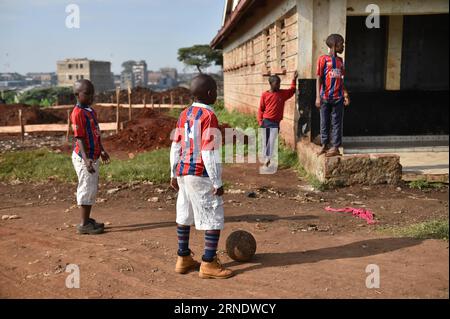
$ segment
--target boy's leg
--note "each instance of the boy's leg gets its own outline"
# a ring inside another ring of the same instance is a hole
[[[190,226],[182,225],[177,224],[177,228],[178,248],[178,256],[186,256],[190,255],[189,243],[190,231]]]
[[[208,262],[212,262],[216,256],[217,252],[217,248],[220,236],[220,230],[206,230],[205,233],[205,242],[204,255],[202,256],[202,260]]]
[[[189,247],[190,224],[191,226],[194,221],[193,213],[188,194],[186,190],[185,181],[185,177],[177,177],[179,188],[177,196],[177,215],[176,219],[177,223],[177,235],[178,241],[177,260],[175,270],[177,273],[184,274],[191,270],[199,267],[200,263],[196,261],[192,258],[192,253]]]
[[[187,179],[186,184],[189,194],[194,214],[195,225],[198,230],[205,230],[205,253],[202,259],[199,276],[202,278],[215,278],[219,279],[228,278],[234,275],[232,271],[223,267],[218,259],[216,254],[217,246],[220,236],[220,231],[224,226],[224,218],[223,201],[222,197],[213,194],[213,187],[212,183],[208,177],[186,176]]]
[[[77,195],[77,205],[80,206],[81,214],[81,221],[77,231],[82,234],[98,234],[104,231],[102,224],[98,224],[92,219],[90,217],[92,206],[95,202],[98,187],[99,173],[99,161],[97,160],[94,164],[95,173],[89,173],[85,165],[82,160],[77,154],[73,153],[72,160],[78,178]]]
[[[323,151],[327,148],[330,141],[329,139],[330,133],[330,119],[331,107],[330,103],[324,101],[321,103],[320,112],[320,127],[321,139],[322,149]]]
[[[81,222],[80,224],[84,226],[88,224],[90,220],[90,216],[92,205],[81,205]]]
[[[263,120],[263,125],[261,126],[265,129],[263,131],[265,136],[263,138],[264,143],[263,148],[263,153],[265,157],[265,163],[263,163],[267,166],[269,165],[271,160],[272,160],[273,154],[275,147],[274,147],[277,140],[278,135],[279,131],[279,123],[272,122],[268,120]]]
[[[268,144],[270,136],[270,128],[268,128],[266,119],[265,121],[264,119],[261,127],[263,135],[262,140],[263,140],[262,147],[262,153],[264,157],[264,163],[265,165],[268,161],[268,152],[269,152],[268,148]]]
[[[332,144],[333,148],[337,149],[341,146],[342,142],[343,128],[343,121],[344,107],[343,102],[336,103],[338,104],[333,105],[331,116],[332,127],[331,131],[332,139]]]
[[[177,194],[176,213],[176,223],[181,226],[191,226],[194,222],[194,216],[191,203],[189,197],[188,191],[187,191],[185,182],[186,176],[182,176],[177,178],[179,189]]]

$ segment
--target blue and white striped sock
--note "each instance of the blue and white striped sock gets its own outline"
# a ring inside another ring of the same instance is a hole
[[[177,226],[178,246],[178,255],[181,256],[186,256],[190,255],[189,243],[190,227],[191,226],[183,226],[179,225]]]
[[[216,254],[218,244],[220,235],[220,230],[209,230],[205,232],[205,251],[202,260],[206,262],[210,262],[213,261]]]

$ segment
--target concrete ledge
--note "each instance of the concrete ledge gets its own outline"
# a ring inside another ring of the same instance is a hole
[[[402,178],[402,168],[400,164],[400,156],[393,154],[363,154],[347,155],[328,158],[324,156],[316,156],[321,147],[306,141],[297,142],[297,150],[300,162],[308,173],[314,176],[321,182],[336,186],[346,186],[356,184],[396,184],[400,182]]]

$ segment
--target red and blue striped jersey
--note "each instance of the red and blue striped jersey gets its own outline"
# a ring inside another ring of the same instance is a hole
[[[210,150],[217,150],[220,146],[221,140],[217,117],[212,109],[207,105],[195,103],[183,111],[178,119],[176,132],[173,141],[177,143],[181,143],[180,158],[177,164],[176,171],[177,176],[193,175],[197,176],[208,177],[207,171],[202,160],[201,151]]]
[[[91,159],[95,160],[99,158],[101,153],[101,141],[100,143],[101,134],[96,115],[96,112],[92,108],[88,107],[83,107],[77,104],[74,108],[71,114],[71,120],[72,126],[74,133],[74,137],[79,138],[83,140],[85,147],[86,156]],[[78,139],[76,141],[74,144],[74,152],[77,153],[81,158],[81,153]]]
[[[322,78],[322,85],[320,89],[320,97],[324,100],[333,102],[342,100],[344,96],[344,79],[345,71],[344,64],[342,58],[328,55],[323,55],[318,59],[317,66],[317,76]]]

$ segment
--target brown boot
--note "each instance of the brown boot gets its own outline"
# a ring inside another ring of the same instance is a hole
[[[185,274],[191,270],[198,269],[200,265],[201,264],[197,261],[193,259],[194,254],[192,251],[191,254],[187,256],[179,256],[178,255],[176,264],[175,271],[176,272],[180,274]]]
[[[216,256],[213,261],[209,262],[202,261],[200,268],[199,277],[205,279],[225,279],[233,276],[234,274],[232,270],[224,268],[220,262],[217,256]]]
[[[325,155],[326,157],[341,156],[341,155],[338,148],[334,147],[330,149]]]

